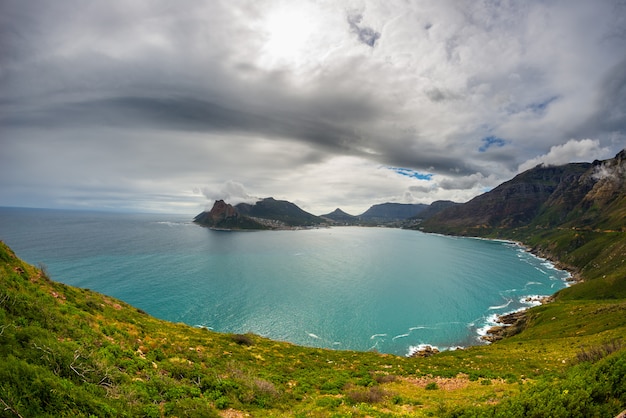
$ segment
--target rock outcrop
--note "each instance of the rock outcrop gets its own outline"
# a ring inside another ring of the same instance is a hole
[[[426,345],[411,353],[410,357],[416,357],[423,358],[432,356],[439,353],[440,351],[435,347],[433,347],[429,345]]]
[[[218,229],[268,229],[266,226],[248,217],[242,216],[232,205],[228,204],[222,200],[217,200],[210,211],[206,211],[201,213],[194,218],[194,222],[200,225]]]
[[[523,328],[526,322],[526,311],[519,311],[508,314],[502,315],[497,318],[496,322],[503,325],[494,326],[487,330],[485,335],[481,337],[484,341],[493,342],[497,341],[509,336],[512,336],[520,332]]]
[[[237,220],[240,216],[239,212],[231,205],[226,203],[222,200],[217,200],[219,201],[215,201],[214,205],[211,210],[208,214],[208,218],[209,218],[214,222],[218,222],[230,220]]]

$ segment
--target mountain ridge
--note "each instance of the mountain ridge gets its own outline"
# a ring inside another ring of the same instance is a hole
[[[384,222],[397,221],[415,217],[430,206],[426,204],[415,204],[393,203],[385,203],[372,205],[368,210],[358,216],[362,220],[372,222],[376,222],[380,221]]]
[[[349,214],[345,212],[339,208],[337,208],[332,212],[325,214],[321,215],[322,218],[328,219],[336,224],[350,225],[359,224],[359,217]]]
[[[626,298],[626,150],[622,150],[614,158],[590,163],[572,163],[559,166],[537,166],[518,175],[488,192],[476,197],[468,202],[448,208],[419,224],[421,231],[457,235],[512,239],[523,242],[535,253],[552,260],[577,275],[585,276],[585,283],[558,292],[562,297],[579,298]]]
[[[200,225],[218,229],[237,230],[291,229],[295,228],[312,227],[325,225],[326,221],[322,218],[306,212],[293,203],[268,197],[260,200],[253,205],[245,203],[240,203],[234,206],[227,203],[222,200],[216,200],[211,210],[202,212],[195,217],[193,221]]]

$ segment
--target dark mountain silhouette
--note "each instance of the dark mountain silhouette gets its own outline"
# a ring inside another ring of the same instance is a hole
[[[415,216],[413,218],[421,219],[423,220],[428,219],[442,211],[450,207],[455,206],[460,204],[458,203],[447,200],[438,200],[440,201],[435,201],[431,203],[428,207],[421,211]]]
[[[221,200],[216,201],[211,211],[201,213],[194,218],[194,222],[204,226],[225,229],[283,229],[297,227],[308,227],[325,224],[325,220],[303,210],[291,202],[276,200],[270,197],[260,200],[253,205],[244,203],[233,206]]]
[[[338,208],[332,212],[327,214],[321,215],[322,218],[330,219],[332,221],[341,224],[354,224],[358,223],[359,219],[358,217],[349,214]]]
[[[412,204],[390,203],[385,203],[381,204],[377,204],[372,206],[365,212],[358,217],[363,221],[376,222],[389,222],[403,220],[420,215],[418,214],[429,207],[429,205],[423,204]]]

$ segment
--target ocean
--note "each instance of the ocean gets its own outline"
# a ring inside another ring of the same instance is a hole
[[[424,345],[431,345],[443,350],[485,343],[479,338],[493,324],[496,316],[535,305],[539,296],[550,295],[567,285],[568,274],[510,242],[444,236],[391,228],[337,227],[307,230],[239,232],[216,231],[191,223],[192,215],[136,214],[34,209],[0,208],[0,238],[28,263],[45,266],[52,279],[71,285],[94,290],[120,299],[159,318],[208,328],[219,332],[252,333],[301,345],[346,350],[372,350],[399,355],[409,355]]]

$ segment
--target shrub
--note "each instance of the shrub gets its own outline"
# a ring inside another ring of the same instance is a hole
[[[383,389],[378,386],[373,386],[366,389],[361,389],[349,390],[346,395],[348,402],[353,404],[364,403],[377,403],[382,401],[387,394]]]
[[[227,408],[229,404],[229,400],[228,398],[224,396],[221,396],[216,399],[215,399],[214,403],[216,408],[222,410]]]
[[[324,396],[316,401],[316,405],[320,407],[331,409],[335,409],[340,406],[343,402],[341,398]]]
[[[599,346],[592,347],[587,350],[583,346],[580,351],[577,355],[578,362],[596,362],[605,357],[619,350],[624,347],[621,339],[613,339],[612,341],[606,342]]]
[[[436,382],[429,382],[425,387],[426,390],[437,390],[439,388]]]
[[[375,381],[380,384],[385,383],[389,383],[398,381],[398,377],[394,375],[377,375],[373,377]]]
[[[232,336],[232,340],[239,345],[250,346],[252,346],[254,343],[252,339],[249,335],[245,334],[235,334]]]

